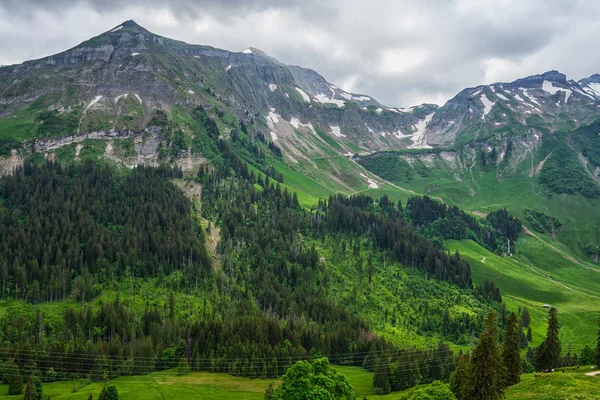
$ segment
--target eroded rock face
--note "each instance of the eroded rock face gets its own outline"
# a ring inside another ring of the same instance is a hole
[[[25,159],[20,155],[16,149],[13,149],[10,156],[6,157],[0,157],[0,177],[11,174],[19,167],[23,165]]]

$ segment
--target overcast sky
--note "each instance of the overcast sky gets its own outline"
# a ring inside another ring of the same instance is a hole
[[[576,80],[600,71],[600,48],[597,44],[600,31],[600,1],[566,0],[429,0],[394,1],[362,0],[145,0],[74,0],[0,0],[0,65],[12,64],[60,52],[131,18],[154,33],[196,44],[204,44],[239,52],[252,45],[287,64],[295,64],[314,69],[334,84],[349,91],[371,95],[386,105],[404,107],[425,102],[442,104],[463,88],[499,81],[510,81],[520,77],[555,69]]]

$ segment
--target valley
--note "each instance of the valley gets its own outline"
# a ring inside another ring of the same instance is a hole
[[[549,310],[557,310],[560,349],[552,368],[574,368],[597,340],[600,297],[600,198],[599,75],[574,82],[558,71],[463,90],[442,106],[424,104],[406,109],[384,106],[372,97],[339,89],[313,70],[283,64],[254,47],[238,53],[182,42],[156,35],[132,21],[128,21],[60,54],[0,68],[0,377],[0,398],[8,398],[11,382],[39,378],[46,394],[59,399],[94,397],[109,383],[116,385],[122,398],[264,398],[270,383],[283,388],[287,371],[299,361],[327,357],[360,396],[377,399],[408,398],[436,381],[450,382],[462,354],[474,354],[490,331],[502,347],[514,314],[522,382],[506,388],[506,399],[551,397],[556,387],[575,385],[573,396],[588,396],[598,379],[586,364],[581,370],[535,376],[544,369],[543,353],[548,340]],[[499,318],[490,328],[489,309]]]

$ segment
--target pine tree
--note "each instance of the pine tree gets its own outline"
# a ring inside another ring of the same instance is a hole
[[[527,338],[528,342],[531,342],[533,340],[532,336],[532,332],[531,327],[529,327],[527,333]]]
[[[450,384],[450,388],[458,400],[468,400],[468,389],[470,372],[469,367],[470,360],[470,356],[465,354],[461,354],[458,359],[457,366],[452,374]]]
[[[561,348],[559,338],[559,325],[557,317],[557,312],[556,308],[552,307],[549,312],[549,317],[546,338],[540,345],[536,351],[535,366],[538,371],[548,371],[558,366],[560,361]]]
[[[182,375],[187,374],[190,372],[190,367],[186,357],[184,356],[185,357],[181,357],[178,364],[177,371],[178,375]]]
[[[23,394],[23,381],[21,377],[19,367],[15,364],[13,360],[7,361],[7,367],[5,370],[5,376],[8,375],[8,395],[18,395]]]
[[[272,400],[274,395],[274,384],[271,382],[265,391],[264,400]]]
[[[471,374],[467,389],[468,397],[469,400],[497,400],[503,398],[503,389],[502,380],[504,372],[498,345],[498,330],[496,318],[494,311],[490,310],[485,320],[484,326],[484,330],[480,336],[479,343],[475,348],[471,357],[470,370]]]
[[[502,360],[505,370],[505,377],[504,386],[510,386],[519,382],[522,368],[522,364],[520,355],[519,334],[520,334],[518,324],[516,313],[512,313],[507,317],[507,322],[502,350]]]
[[[595,356],[596,366],[599,367],[600,367],[600,318],[599,316],[598,324],[599,328],[598,330],[597,343],[595,351]]]
[[[378,394],[388,394],[391,390],[391,386],[389,381],[390,375],[390,370],[388,362],[384,359],[378,358],[375,364],[375,373],[373,377],[373,383],[374,391]]]
[[[36,400],[36,390],[35,386],[33,382],[33,378],[34,377],[30,376],[27,381],[26,386],[24,398],[24,400]]]
[[[521,314],[521,321],[523,326],[527,328],[530,326],[530,321],[531,319],[530,314],[527,307],[523,307]]]

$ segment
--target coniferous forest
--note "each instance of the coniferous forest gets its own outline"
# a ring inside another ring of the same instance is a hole
[[[338,303],[328,288],[331,284],[326,265],[318,251],[329,238],[348,243],[348,249],[337,256],[352,261],[365,250],[372,256],[383,255],[425,280],[442,281],[473,294],[469,265],[457,254],[447,254],[417,229],[435,221],[418,219],[428,212],[421,201],[437,210],[445,208],[426,199],[411,199],[410,210],[385,198],[332,196],[312,212],[299,206],[296,196],[266,177],[261,183],[234,154],[219,168],[201,172],[203,187],[202,215],[171,181],[181,177],[180,169],[139,167],[127,173],[102,163],[62,165],[50,162],[37,166],[28,163],[2,182],[1,274],[3,299],[33,303],[61,303],[70,300],[60,320],[47,320],[42,312],[25,314],[7,313],[2,318],[0,358],[25,377],[34,372],[46,381],[88,376],[94,380],[172,368],[184,360],[194,369],[254,377],[279,377],[296,361],[325,353],[333,363],[362,366],[376,372],[376,385],[381,393],[450,377],[455,357],[446,343],[427,349],[398,346],[378,335],[359,314]],[[169,295],[164,304],[148,302],[140,309],[118,294],[108,300],[96,298],[107,288],[127,293],[127,286],[118,282],[153,285]],[[451,318],[440,309],[439,324],[428,328],[431,334],[451,340],[459,331],[478,334],[482,320]],[[205,249],[205,230],[196,222],[201,216],[220,231],[217,262]],[[201,314],[181,313],[177,303],[181,294],[202,297]],[[379,268],[371,259],[360,270],[367,287]],[[486,222],[483,226],[493,235],[503,235]],[[482,305],[499,303],[482,296]],[[437,227],[443,237],[453,237]]]

